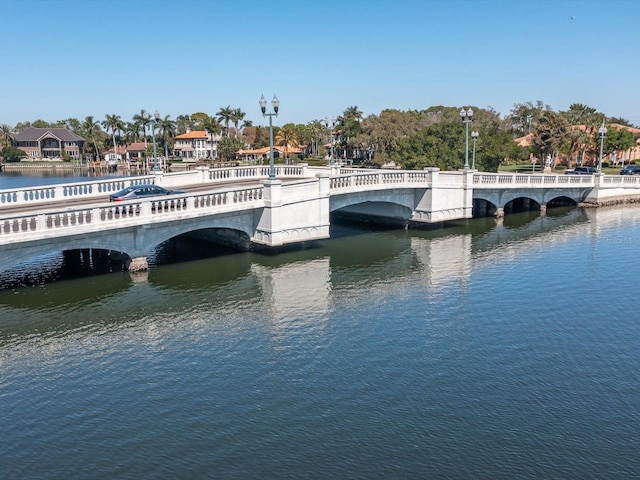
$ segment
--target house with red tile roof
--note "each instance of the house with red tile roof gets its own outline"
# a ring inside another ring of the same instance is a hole
[[[636,145],[628,150],[619,150],[606,156],[608,160],[613,160],[616,165],[618,162],[627,164],[632,161],[640,159],[640,129],[638,128],[612,123],[613,124],[606,124],[607,129],[624,129],[632,133],[636,139]],[[513,140],[521,147],[528,147],[533,144],[534,134],[530,133],[524,136]],[[574,127],[584,131],[595,128],[584,125],[577,125]],[[588,160],[585,155],[585,163],[594,163],[598,160],[593,155]]]
[[[242,149],[237,152],[238,156],[242,157],[246,160],[261,160],[268,159],[270,155],[270,146],[254,149]],[[290,146],[274,146],[274,158],[289,157],[294,157],[303,153],[301,148]]]
[[[106,161],[112,161],[116,160],[127,161],[134,161],[143,160],[145,156],[146,145],[142,142],[137,142],[123,146],[119,145],[116,152],[113,147],[104,152],[104,157]]]
[[[208,159],[213,159],[217,158],[217,146],[221,138],[221,135],[213,135],[206,131],[198,130],[189,131],[174,138],[174,155],[184,160],[189,160],[196,161]]]

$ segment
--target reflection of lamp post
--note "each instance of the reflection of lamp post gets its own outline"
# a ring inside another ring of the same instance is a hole
[[[263,117],[268,116],[269,118],[270,148],[270,159],[269,176],[269,180],[275,180],[276,176],[274,164],[273,137],[272,117],[277,116],[279,108],[279,101],[274,93],[274,96],[271,103],[274,112],[266,113],[266,101],[263,94],[259,102],[263,116]]]
[[[598,131],[600,138],[600,146],[598,163],[597,170],[598,173],[601,173],[602,169],[603,144],[604,138],[607,132],[607,129],[604,124],[604,118],[602,124],[602,125],[598,130]]]
[[[471,123],[473,114],[473,111],[470,107],[467,111],[464,108],[460,110],[460,115],[462,120],[465,125],[465,137],[466,141],[465,156],[464,170],[468,170],[469,168],[468,156],[469,152],[469,123]]]
[[[158,163],[157,157],[157,153],[155,135],[155,129],[158,122],[159,122],[160,116],[159,112],[156,110],[154,114],[154,118],[151,122],[152,131],[153,151],[153,159],[154,163],[153,170],[160,170],[160,167]],[[146,111],[143,116],[145,120],[150,120],[150,116]]]
[[[324,122],[326,127],[329,129],[330,139],[330,154],[329,165],[332,166],[334,162],[333,158],[334,158],[333,135],[333,130],[336,124],[336,117],[332,118],[330,123],[329,118],[325,118]]]
[[[471,134],[473,140],[473,144],[472,163],[472,170],[476,171],[475,170],[475,160],[476,146],[476,142],[479,135],[479,131],[473,131]]]

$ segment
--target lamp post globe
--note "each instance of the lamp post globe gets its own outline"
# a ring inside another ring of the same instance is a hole
[[[603,145],[605,135],[606,136],[607,132],[607,128],[605,127],[604,120],[601,126],[598,130],[598,131],[600,138],[600,145],[598,162],[597,171],[599,173],[601,173],[602,169]]]
[[[473,141],[472,161],[472,165],[471,169],[475,171],[475,164],[476,144],[477,140],[479,136],[479,132],[475,129],[471,134]]]
[[[272,112],[267,113],[266,108],[267,102],[263,94],[260,99],[259,103],[263,117],[269,117],[269,125],[270,147],[269,180],[275,180],[276,176],[274,162],[273,128],[272,121],[272,117],[278,115],[279,105],[279,101],[276,95],[274,94],[271,104],[272,108]]]
[[[160,113],[156,110],[154,113],[154,116],[152,126],[152,135],[153,147],[154,165],[153,170],[157,171],[161,169],[158,161],[157,152],[155,130],[160,118]]]
[[[330,121],[327,116],[324,121],[325,125],[329,130],[330,150],[330,155],[329,164],[331,167],[334,163],[334,151],[333,134],[333,130],[336,124],[336,119],[334,116]]]
[[[469,125],[471,123],[473,115],[473,110],[470,108],[466,109],[462,108],[459,113],[462,121],[465,125],[465,156],[464,171],[469,169]]]

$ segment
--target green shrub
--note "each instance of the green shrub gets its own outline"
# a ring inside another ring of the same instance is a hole
[[[10,146],[5,146],[0,152],[0,156],[4,158],[6,162],[19,162],[22,158],[26,157],[26,153],[20,149]]]

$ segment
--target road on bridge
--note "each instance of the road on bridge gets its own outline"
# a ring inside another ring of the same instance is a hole
[[[94,197],[90,198],[76,198],[54,199],[47,203],[39,203],[28,205],[0,205],[0,219],[4,217],[12,217],[19,214],[38,212],[51,209],[58,210],[66,207],[70,209],[105,203],[109,203],[109,194],[105,194],[104,199]],[[259,186],[261,185],[260,181],[252,179],[250,180],[236,180],[226,183],[217,183],[214,185],[208,185],[198,184],[181,186],[177,188],[188,193],[209,192],[213,192],[224,191],[234,187]],[[46,185],[47,188],[53,185]]]

